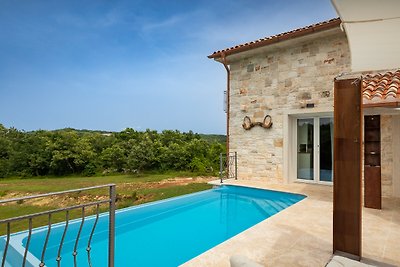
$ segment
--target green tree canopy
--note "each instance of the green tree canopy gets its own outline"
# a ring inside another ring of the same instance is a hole
[[[219,159],[219,154],[224,151],[224,143],[215,138],[210,139],[205,135],[196,134],[190,131],[185,133],[175,130],[165,130],[160,133],[149,129],[143,132],[128,128],[120,132],[112,133],[83,130],[79,131],[69,128],[53,131],[45,131],[41,130],[29,132],[20,131],[14,128],[7,128],[0,124],[0,177],[15,176],[33,176],[78,174],[91,175],[97,172],[139,172],[151,170],[186,170],[211,173],[218,169]]]

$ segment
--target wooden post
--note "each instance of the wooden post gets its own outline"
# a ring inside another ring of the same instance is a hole
[[[358,79],[335,79],[334,86],[334,170],[333,219],[333,252],[346,255],[358,260],[361,258],[362,230],[362,180],[361,176],[362,172],[361,164],[362,142],[362,108],[361,81]]]

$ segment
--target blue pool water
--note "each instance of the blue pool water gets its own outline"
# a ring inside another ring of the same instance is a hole
[[[177,266],[183,263],[297,202],[306,196],[281,192],[234,186],[222,186],[213,189],[184,196],[142,205],[118,211],[116,215],[115,266]],[[100,217],[92,243],[91,256],[92,266],[107,266],[108,226],[108,217],[106,213]],[[46,266],[57,266],[56,259],[58,247],[64,228],[64,224],[59,224],[52,228],[45,260]],[[81,220],[70,223],[63,248],[62,266],[73,266],[73,260],[72,253],[75,239]],[[29,261],[37,267],[44,241],[47,232],[47,228],[40,228],[34,231],[31,239]],[[85,219],[78,250],[78,266],[88,266],[86,246],[94,221],[93,216]],[[14,235],[7,259],[9,266],[20,266],[18,251],[23,251],[26,240],[26,233]],[[0,242],[0,252],[3,247]]]

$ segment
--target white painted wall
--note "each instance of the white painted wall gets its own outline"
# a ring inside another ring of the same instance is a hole
[[[353,72],[391,69],[400,68],[400,34],[394,34],[399,32],[400,24],[400,18],[399,14],[400,8],[400,0],[331,0],[341,19],[348,38],[351,54],[351,66]]]

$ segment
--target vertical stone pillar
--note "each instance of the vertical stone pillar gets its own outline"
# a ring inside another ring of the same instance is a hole
[[[361,163],[362,147],[362,114],[361,81],[357,79],[335,79],[334,88],[334,177],[333,181],[334,185],[333,202],[333,253],[345,253],[346,255],[359,260],[361,257],[362,219],[361,221],[362,203],[362,180],[361,171],[362,167]]]

